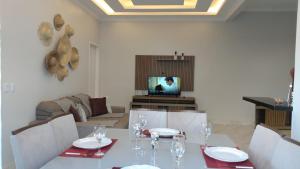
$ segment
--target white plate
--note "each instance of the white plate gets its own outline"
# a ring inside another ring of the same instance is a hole
[[[148,165],[134,165],[130,166],[124,167],[121,169],[160,169],[160,168]]]
[[[154,128],[149,130],[150,134],[152,132],[156,132],[160,135],[158,136],[161,136],[165,137],[172,136],[179,134],[179,131],[175,129],[165,128]]]
[[[112,142],[112,140],[108,138],[103,138],[101,142],[101,144],[99,144],[99,143],[95,137],[88,137],[74,141],[72,145],[79,148],[86,149],[99,149],[99,148],[107,146],[111,144]]]
[[[212,158],[216,159],[220,161],[229,162],[240,162],[245,161],[249,158],[248,154],[242,151],[235,148],[227,147],[209,147],[204,150],[205,154]]]

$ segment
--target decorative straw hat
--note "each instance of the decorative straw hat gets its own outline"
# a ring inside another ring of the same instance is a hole
[[[74,35],[74,30],[70,25],[66,25],[65,29],[65,33],[69,38]]]
[[[64,21],[61,15],[60,14],[56,14],[54,17],[54,21],[53,19],[55,29],[58,31],[60,31],[62,28],[65,22]]]
[[[72,49],[70,40],[68,36],[66,35],[64,35],[59,41],[57,49],[58,55],[58,59],[59,63],[61,66],[65,66],[69,63],[72,52]]]
[[[46,22],[42,22],[39,27],[38,31],[38,35],[40,39],[43,43],[44,45],[49,46],[51,44],[53,36],[53,28],[50,23]]]
[[[55,51],[56,50],[52,51],[48,54],[47,55],[45,58],[45,65],[48,72],[53,75],[54,74],[58,71],[59,67],[58,59],[57,61],[58,56],[57,52]]]
[[[68,71],[67,67],[65,66],[59,66],[59,68],[56,74],[57,75],[57,79],[60,81],[63,81],[65,77],[67,77],[69,72]]]
[[[71,58],[69,63],[71,68],[71,69],[75,70],[78,66],[79,62],[79,54],[77,48],[73,47],[72,50]]]

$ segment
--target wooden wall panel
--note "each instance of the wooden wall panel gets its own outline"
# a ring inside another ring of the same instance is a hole
[[[178,56],[178,60],[174,60],[173,56],[151,55],[136,55],[135,81],[135,89],[138,90],[147,90],[147,85],[148,77],[151,76],[177,76],[181,78],[181,90],[184,91],[193,91],[194,89],[194,69],[195,57],[193,56],[184,56],[184,61],[183,59],[182,61],[180,56]]]

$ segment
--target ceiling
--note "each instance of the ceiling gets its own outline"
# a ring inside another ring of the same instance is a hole
[[[91,14],[101,21],[126,20],[186,20],[221,21],[226,21],[231,19],[236,16],[241,12],[246,11],[297,11],[297,0],[73,0],[79,5]]]

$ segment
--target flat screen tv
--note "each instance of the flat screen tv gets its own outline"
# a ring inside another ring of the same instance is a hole
[[[159,95],[164,96],[162,95],[171,96],[179,96],[180,94],[180,86],[181,82],[179,77],[169,76],[171,77],[156,76],[152,76],[148,78],[148,94],[151,95]]]

